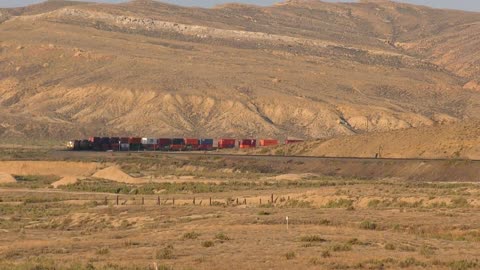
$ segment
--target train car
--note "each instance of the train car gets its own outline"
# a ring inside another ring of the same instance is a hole
[[[110,145],[111,150],[116,151],[120,151],[120,138],[118,137],[110,137]]]
[[[92,142],[91,144],[90,140],[81,140],[80,143],[80,149],[78,150],[84,150],[84,151],[88,150],[92,150]]]
[[[200,139],[199,142],[198,150],[206,151],[210,151],[214,149],[214,139]]]
[[[279,141],[275,139],[261,139],[259,142],[259,146],[264,147],[273,146],[277,146],[279,143]]]
[[[235,148],[236,144],[236,140],[234,139],[219,139],[218,142],[218,149],[224,149]]]
[[[67,149],[69,150],[76,151],[80,150],[80,140],[71,140],[73,141],[68,141],[67,144]]]
[[[120,151],[129,151],[130,149],[129,138],[127,137],[120,137],[119,139],[120,145],[119,147]]]
[[[156,138],[142,138],[141,142],[144,150],[155,151],[158,149],[157,140]]]
[[[256,139],[243,139],[239,141],[239,148],[242,149],[255,148],[256,146]]]
[[[142,138],[138,137],[129,137],[128,144],[129,142],[129,150],[132,151],[138,151],[142,150]]]
[[[170,150],[175,151],[181,151],[185,150],[185,140],[182,138],[176,138],[172,139],[172,144],[170,146]]]
[[[101,138],[99,137],[89,137],[88,141],[89,141],[91,146],[91,150],[98,151],[100,151],[102,149],[101,144]]]
[[[100,140],[100,148],[102,151],[106,151],[111,150],[111,144],[110,137],[101,137]]]
[[[190,151],[198,150],[199,144],[199,139],[197,138],[186,138],[184,139],[185,143],[185,150]]]
[[[161,151],[169,151],[172,144],[172,139],[168,138],[161,138],[157,140],[158,149]]]

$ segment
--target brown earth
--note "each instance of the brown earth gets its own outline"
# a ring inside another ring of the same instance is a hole
[[[290,1],[269,7],[241,5],[225,5],[211,9],[187,8],[148,1],[138,1],[115,5],[54,1],[19,9],[4,9],[0,11],[0,132],[2,138],[34,137],[57,139],[85,136],[92,134],[162,136],[242,136],[319,138],[375,131],[385,131],[475,119],[480,115],[480,94],[477,90],[480,22],[478,13],[432,9],[418,6],[380,1],[363,1],[359,3],[325,3],[318,1]]]
[[[403,130],[384,132],[374,132],[349,136],[340,136],[329,139],[313,141],[291,145],[287,147],[284,146],[247,151],[247,153],[283,155],[328,156],[329,157],[365,157],[372,158],[376,156],[386,158],[420,158],[433,159],[437,158],[442,159],[473,159],[480,160],[480,123],[476,121],[468,123],[460,123],[427,127],[412,128]]]

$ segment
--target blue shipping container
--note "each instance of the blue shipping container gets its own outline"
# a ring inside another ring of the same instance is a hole
[[[200,145],[213,145],[214,140],[212,139],[200,139]]]

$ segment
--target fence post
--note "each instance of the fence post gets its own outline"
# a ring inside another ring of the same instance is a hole
[[[119,195],[117,195],[116,198],[116,204],[118,207],[119,203]]]
[[[274,196],[275,195],[271,194],[271,204],[275,203],[274,202]]]
[[[247,205],[247,200],[248,199],[244,198],[244,205]]]
[[[109,197],[105,196],[105,205],[108,205],[108,198]]]
[[[175,205],[175,198],[173,198],[172,201],[173,201],[173,205]]]
[[[260,207],[262,205],[262,201],[260,197],[259,201]]]
[[[238,206],[239,202],[238,198],[236,198],[236,199],[236,203]]]
[[[160,205],[161,203],[160,196],[157,196],[157,204]]]
[[[195,202],[195,197],[193,197],[193,205],[197,204]]]
[[[209,200],[209,204],[211,207],[212,203],[212,198],[210,196]]]
[[[142,197],[142,205],[144,205],[144,197]]]

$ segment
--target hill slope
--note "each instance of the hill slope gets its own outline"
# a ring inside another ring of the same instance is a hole
[[[114,5],[56,1],[49,2],[21,9],[0,10],[0,134],[4,137],[36,136],[63,139],[91,134],[163,136],[289,136],[317,138],[374,131],[384,131],[474,119],[480,115],[479,67],[480,19],[478,13],[444,10],[380,1],[335,4],[316,1],[289,1],[269,8],[244,5],[225,5],[212,9],[186,8],[148,1],[139,1]]]

